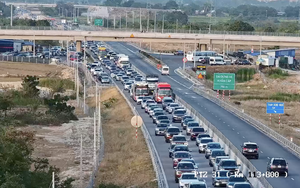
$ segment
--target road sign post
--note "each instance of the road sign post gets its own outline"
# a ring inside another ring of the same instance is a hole
[[[103,26],[103,19],[95,19],[94,21],[94,25],[97,26]]]
[[[284,103],[282,102],[267,102],[266,111],[267,114],[270,114],[270,123],[271,121],[271,114],[278,114],[279,120],[279,130],[281,127],[281,123],[280,114],[284,114]]]
[[[136,140],[136,144],[137,142],[137,132],[138,128],[142,126],[143,122],[143,121],[141,117],[136,115],[137,116],[133,116],[131,120],[131,125],[136,128],[136,135],[135,133]]]
[[[214,80],[213,89],[216,90],[235,90],[235,74],[233,73],[214,73]]]

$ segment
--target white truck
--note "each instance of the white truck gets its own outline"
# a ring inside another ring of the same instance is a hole
[[[257,60],[257,65],[261,64],[262,66],[269,67],[275,67],[276,63],[276,58],[271,56],[260,56]]]
[[[169,75],[169,67],[165,65],[163,66],[162,66],[161,70],[161,74],[164,75]]]
[[[123,54],[118,54],[117,56],[118,58],[116,63],[119,68],[122,68],[124,65],[129,66],[129,57]]]
[[[155,74],[151,74],[146,76],[146,81],[148,84],[150,91],[151,91],[153,92],[156,86],[156,84],[159,80],[159,76]]]

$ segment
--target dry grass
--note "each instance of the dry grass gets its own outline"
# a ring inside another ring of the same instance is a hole
[[[33,63],[27,63],[5,62],[0,62],[0,81],[2,82],[6,82],[21,81],[21,78],[27,75],[31,75],[33,76],[35,75],[41,78],[50,77],[58,77],[68,79],[73,79],[73,75],[72,68],[60,65],[52,65]]]
[[[105,156],[100,166],[97,177],[97,185],[102,184],[107,184],[111,183],[120,186],[126,186],[124,187],[134,186],[146,188],[149,187],[156,187],[155,180],[155,173],[153,169],[152,162],[143,136],[141,130],[138,130],[138,140],[135,139],[135,128],[132,127],[130,121],[133,115],[125,100],[116,88],[110,88],[102,91],[101,98],[102,102],[111,98],[117,99],[117,101],[111,108],[105,109],[103,106],[102,115],[104,120],[103,123],[103,132],[105,143]]]

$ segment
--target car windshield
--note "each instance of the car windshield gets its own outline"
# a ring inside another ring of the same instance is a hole
[[[186,111],[182,110],[178,111],[175,111],[174,114],[177,115],[181,115],[186,113]]]
[[[168,99],[164,100],[164,103],[172,103],[174,101],[171,99]]]
[[[195,174],[183,174],[181,178],[182,179],[198,179]]]
[[[189,188],[206,188],[206,185],[204,184],[192,184],[192,186],[191,184]]]
[[[246,181],[245,177],[231,176],[230,175],[229,182],[245,182]]]
[[[208,144],[208,146],[206,147],[211,148],[221,148],[220,144],[219,144],[213,143],[215,144]]]
[[[173,107],[180,106],[177,104],[171,104],[168,106]]]
[[[216,158],[216,162],[217,164],[224,158]]]
[[[158,95],[167,95],[168,96],[172,94],[171,90],[167,89],[159,89],[158,91]]]
[[[184,169],[194,169],[194,165],[191,163],[181,163],[183,164],[178,164],[178,168],[179,170]],[[188,155],[187,153],[179,153],[185,156],[185,158],[189,156]],[[175,156],[177,155],[176,153]]]
[[[139,78],[135,78],[135,81],[142,81],[142,79],[138,77]]]
[[[207,143],[212,142],[212,139],[203,139],[202,138],[201,143]]]
[[[190,118],[188,118],[184,120],[186,124],[187,123],[191,121],[194,121],[194,119]]]
[[[157,127],[164,128],[162,127],[167,127],[169,125],[165,124],[158,124]]]
[[[204,128],[198,127],[200,128],[193,128],[193,132],[204,132]]]
[[[212,151],[212,155],[211,153],[212,157],[219,156],[225,156],[225,152],[223,151]]]
[[[236,161],[223,161],[222,164],[222,166],[237,166]]]
[[[164,119],[168,119],[168,117],[166,116],[158,116],[157,119],[159,120]]]
[[[185,146],[178,146],[174,148],[174,151],[189,151],[187,147]]]
[[[168,120],[162,120],[159,122],[169,124],[171,122]]]
[[[128,79],[130,78],[126,76],[125,76],[121,78],[125,79],[123,80]]]
[[[199,127],[199,124],[197,123],[189,123],[188,126],[191,127]]]
[[[252,149],[257,149],[257,145],[253,144],[247,144],[243,147],[245,148]]]
[[[251,188],[251,185],[249,184],[235,184],[234,188]]]
[[[108,79],[108,77],[104,76],[103,75],[102,79]]]
[[[163,68],[163,71],[168,71],[170,69],[168,68]]]
[[[172,141],[186,141],[186,138],[183,136],[175,136],[177,137],[173,137]]]
[[[176,132],[180,132],[179,128],[171,128],[167,130],[169,131],[167,132],[173,132],[171,133]]]
[[[274,160],[273,163],[273,165],[279,165],[286,166],[286,161],[284,160]]]
[[[155,103],[155,101],[151,100],[148,99],[147,104],[151,103]]]
[[[164,113],[162,112],[157,112],[156,111],[155,116],[164,115]]]

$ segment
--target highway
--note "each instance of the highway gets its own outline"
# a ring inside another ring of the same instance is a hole
[[[166,82],[170,83],[175,94],[182,98],[200,113],[209,121],[213,124],[239,149],[242,143],[246,141],[252,141],[257,143],[260,148],[260,158],[257,160],[250,160],[253,164],[261,173],[265,173],[268,158],[275,157],[283,157],[289,162],[289,177],[269,178],[268,180],[274,188],[297,188],[300,184],[300,174],[297,167],[300,167],[300,159],[272,140],[247,123],[207,99],[200,96],[191,90],[192,83],[182,78],[173,72],[181,63],[181,58],[171,56],[169,57],[163,56],[163,62],[170,66],[170,76],[160,76],[160,81]],[[125,43],[109,42],[107,43],[114,48],[117,52],[126,54],[129,56],[131,63],[146,74],[153,73],[160,74],[157,69],[143,61],[143,60],[138,54],[138,49]],[[167,153],[167,145],[164,149],[165,146],[160,144],[157,148],[161,153],[161,149],[166,152],[163,156],[160,152],[162,162],[169,180],[169,170],[166,166],[171,166],[171,162],[168,158]],[[174,66],[174,61],[178,58],[180,62]],[[172,169],[171,172],[172,181],[174,182],[173,175],[174,171]],[[154,141],[157,141],[155,137]]]

